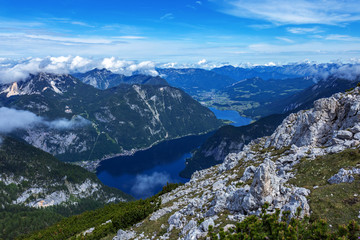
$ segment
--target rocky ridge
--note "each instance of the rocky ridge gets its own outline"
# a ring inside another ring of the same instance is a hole
[[[209,226],[221,226],[225,229],[231,228],[236,221],[240,221],[249,215],[259,215],[265,202],[271,204],[267,212],[272,212],[277,208],[282,211],[290,211],[290,216],[294,216],[299,206],[302,210],[300,215],[311,214],[308,198],[312,190],[290,184],[289,180],[296,179],[297,173],[295,167],[304,159],[311,161],[320,156],[341,152],[346,149],[360,147],[360,88],[358,87],[351,91],[344,93],[338,93],[330,97],[317,100],[314,104],[314,108],[290,114],[275,131],[271,136],[256,139],[244,147],[242,152],[229,154],[225,159],[224,163],[204,170],[195,172],[189,182],[167,194],[163,195],[161,208],[152,214],[148,219],[126,231],[120,230],[116,239],[183,239],[188,240],[206,237]],[[339,170],[338,177],[345,176],[349,179],[352,174],[358,174],[358,167],[348,170]],[[345,181],[334,181],[334,185]],[[152,231],[147,230],[152,226]]]

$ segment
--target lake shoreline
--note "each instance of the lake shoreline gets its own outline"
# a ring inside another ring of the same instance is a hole
[[[124,150],[122,153],[110,154],[104,156],[103,158],[94,160],[88,160],[75,162],[71,163],[79,166],[82,167],[91,172],[96,173],[97,169],[101,164],[101,162],[118,157],[128,156],[132,156],[136,153],[141,151],[145,151],[161,143],[178,139],[191,136],[199,136],[211,133],[211,132],[215,132],[218,128],[214,129],[211,129],[207,131],[201,133],[193,134],[193,133],[181,136],[173,137],[175,138],[162,139],[155,142],[150,145],[150,146],[142,148],[128,150]],[[250,118],[246,118],[240,115],[237,111],[231,110],[220,110],[213,107],[209,107],[210,110],[215,114],[217,118],[224,121],[227,120],[234,122],[229,125],[234,125],[233,123],[238,124],[240,124],[240,126],[244,125],[250,124],[252,120]],[[236,112],[239,116],[239,118],[231,119],[227,119],[218,115],[221,112]],[[240,119],[245,119],[247,120],[246,124],[243,120],[240,122],[235,122]],[[222,126],[227,125],[226,123]]]
[[[81,167],[89,171],[89,172],[96,173],[96,169],[100,166],[101,162],[112,159],[117,157],[132,156],[136,153],[139,152],[148,150],[153,147],[164,142],[169,141],[175,140],[187,137],[194,136],[199,136],[208,134],[215,131],[220,128],[216,128],[218,129],[212,129],[208,131],[196,134],[189,134],[172,138],[165,139],[159,140],[151,144],[150,146],[142,148],[137,149],[125,150],[121,153],[113,154],[109,154],[100,159],[92,160],[88,160],[73,162],[68,162],[70,163]]]

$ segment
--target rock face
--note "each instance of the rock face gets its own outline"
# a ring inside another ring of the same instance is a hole
[[[132,231],[125,231],[120,229],[117,233],[117,235],[112,239],[117,240],[126,240],[133,239],[135,237],[135,233]]]
[[[284,146],[288,146],[295,145],[299,147],[310,145],[315,147],[324,146],[326,147],[339,144],[345,147],[349,146],[350,143],[358,143],[353,139],[353,135],[359,133],[359,117],[358,112],[360,108],[358,88],[356,88],[352,94],[346,93],[338,93],[329,98],[320,99],[314,102],[314,108],[307,111],[301,111],[297,113],[290,114],[276,130],[266,143],[265,147],[273,146],[278,149]]]
[[[350,170],[346,170],[342,168],[343,169],[340,169],[338,173],[331,177],[328,181],[331,184],[347,183],[351,183],[355,180],[353,175],[360,175],[360,168],[353,168]]]
[[[281,214],[285,211],[290,211],[290,218],[295,215],[299,206],[301,209],[300,218],[311,213],[307,197],[311,190],[289,184],[289,180],[297,176],[294,167],[304,158],[313,159],[326,154],[339,152],[347,148],[357,148],[360,143],[355,136],[360,132],[360,89],[356,88],[352,92],[336,94],[330,98],[317,100],[313,109],[298,112],[287,117],[271,136],[256,139],[244,147],[241,152],[229,154],[222,164],[203,170],[195,172],[188,183],[162,196],[162,204],[166,206],[153,213],[149,218],[149,222],[158,221],[166,221],[166,233],[153,232],[148,235],[137,231],[136,225],[132,229],[136,234],[135,239],[148,239],[152,238],[169,239],[198,239],[206,236],[210,225],[219,226],[224,220],[232,222],[243,220],[247,215],[259,215],[265,202],[269,203],[268,213],[280,208]],[[334,176],[329,179],[330,183],[351,182],[351,176],[360,172],[357,167],[350,170],[342,169]]]

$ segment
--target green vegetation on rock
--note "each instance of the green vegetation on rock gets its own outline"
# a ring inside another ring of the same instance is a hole
[[[306,240],[310,239],[315,240],[325,239],[329,240],[342,239],[357,240],[360,233],[360,225],[354,221],[352,221],[346,225],[339,226],[339,227],[336,231],[332,230],[326,220],[320,219],[314,221],[310,221],[310,218],[306,216],[302,220],[298,217],[302,209],[298,209],[298,216],[295,217],[289,220],[289,212],[283,212],[281,217],[279,209],[273,214],[266,213],[267,206],[265,204],[259,217],[255,215],[247,216],[242,222],[236,223],[235,227],[230,227],[225,232],[223,228],[219,229],[212,227],[214,226],[209,227],[209,236],[211,240],[260,240],[267,239],[272,240],[285,239],[298,240],[302,239]]]
[[[162,191],[156,195],[145,200],[140,200],[124,203],[110,204],[100,209],[85,212],[79,215],[66,218],[46,229],[28,236],[21,237],[20,239],[36,240],[37,239],[49,239],[58,240],[67,239],[93,239],[95,240],[103,238],[110,235],[114,235],[120,229],[124,229],[144,219],[160,207],[161,201],[160,197],[161,195],[171,191],[179,186],[179,184],[168,184],[163,187]],[[87,234],[83,234],[89,229],[94,228],[92,232]]]
[[[97,178],[95,174],[89,172],[78,166],[61,162],[50,154],[34,147],[22,141],[9,137],[5,137],[0,146],[0,207],[0,239],[13,239],[20,235],[43,229],[55,223],[63,218],[102,207],[111,199],[133,200],[133,198],[119,190],[105,186]],[[38,208],[27,206],[31,202],[36,202],[55,192],[63,192],[66,196],[67,200],[58,204],[44,208]],[[80,195],[71,194],[70,190],[84,183],[89,185],[96,184],[96,190],[93,194],[87,193]],[[40,189],[31,193],[26,197],[26,192],[32,189]],[[24,201],[16,202],[19,197],[24,199]]]
[[[337,226],[358,218],[360,206],[360,178],[355,176],[355,181],[351,183],[330,184],[326,181],[342,168],[360,167],[360,149],[348,149],[344,151],[336,154],[324,155],[313,160],[303,159],[301,163],[296,166],[296,177],[288,182],[300,187],[304,187],[310,189],[311,191],[309,198],[310,207],[312,211],[312,217],[325,219],[333,226]]]

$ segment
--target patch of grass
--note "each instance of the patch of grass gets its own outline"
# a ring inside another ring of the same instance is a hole
[[[360,193],[360,178],[356,176],[354,183],[343,183],[330,185],[327,181],[329,178],[338,172],[340,168],[351,168],[360,165],[360,151],[357,149],[348,149],[344,151],[336,154],[331,154],[319,157],[314,160],[304,159],[296,166],[296,178],[290,180],[289,183],[300,187],[304,187],[311,190],[310,196],[308,197],[310,206],[312,212],[311,217],[313,219],[326,219],[334,228],[342,224],[346,224],[351,220],[356,219],[358,222],[358,217],[360,206],[360,197],[356,196]],[[313,186],[320,186],[314,190]]]
[[[288,146],[284,147],[280,149],[270,148],[270,151],[272,151],[272,156],[279,156],[286,152],[287,151],[291,149],[291,146]]]
[[[317,185],[319,186],[326,185],[329,178],[338,172],[341,168],[345,168],[354,167],[360,164],[360,149],[348,149],[336,154],[330,154],[316,158],[315,160],[303,159],[295,168],[296,174],[296,178],[290,180],[289,183],[293,184],[300,187],[311,188]]]
[[[358,218],[360,207],[360,197],[355,194],[359,194],[360,184],[360,180],[358,177],[352,184],[346,183],[327,185],[313,190],[309,198],[312,212],[311,218],[316,219],[320,218],[325,219],[334,227],[337,227],[342,224],[346,224],[350,221],[355,219],[359,222]]]
[[[133,228],[136,232],[140,234],[140,233],[144,232],[144,234],[148,236],[152,236],[156,233],[157,237],[158,236],[162,233],[163,234],[167,232],[165,231],[164,233],[161,227],[163,224],[167,227],[165,229],[166,231],[169,226],[168,221],[169,217],[177,210],[175,210],[171,212],[166,214],[158,219],[150,222],[149,217],[146,219],[145,219],[141,225],[141,226]]]
[[[227,210],[225,210],[225,211],[219,214],[219,218],[214,221],[215,223],[215,225],[219,224],[218,228],[223,228],[227,225],[230,224],[234,224],[237,222],[231,221],[227,218],[229,214],[230,215],[231,215],[229,211]]]

